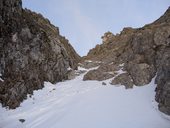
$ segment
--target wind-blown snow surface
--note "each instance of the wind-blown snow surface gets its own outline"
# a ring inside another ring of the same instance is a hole
[[[0,107],[0,128],[170,128],[170,121],[167,117],[160,113],[157,109],[157,105],[154,100],[155,92],[154,93],[155,86],[153,81],[148,85],[140,87],[135,87],[132,89],[125,90],[123,86],[116,87],[108,84],[109,80],[104,82],[106,82],[108,86],[103,86],[101,82],[93,81],[82,81],[83,74],[72,80],[58,83],[55,85],[53,85],[48,82],[45,83],[45,86],[42,90],[34,91],[34,95],[23,102],[20,107],[14,110],[7,110],[4,108]],[[20,123],[19,119],[25,119],[24,123]]]

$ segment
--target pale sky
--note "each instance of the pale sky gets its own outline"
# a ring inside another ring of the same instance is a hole
[[[60,34],[66,37],[70,42],[75,49],[81,56],[86,55],[88,51],[92,48],[94,48],[96,44],[102,43],[101,37],[105,32],[110,31],[115,34],[120,32],[124,27],[131,27],[135,28],[144,26],[144,25],[152,22],[159,18],[166,10],[170,5],[170,0],[23,0],[23,7],[25,7],[32,10],[42,14],[46,18],[47,18],[56,26],[60,28]]]

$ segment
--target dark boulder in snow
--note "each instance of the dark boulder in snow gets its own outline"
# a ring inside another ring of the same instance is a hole
[[[129,74],[127,73],[123,73],[119,75],[114,78],[111,83],[112,85],[116,85],[120,84],[125,86],[126,89],[131,88],[133,88],[133,81]]]

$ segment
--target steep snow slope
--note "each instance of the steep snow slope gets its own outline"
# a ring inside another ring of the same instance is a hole
[[[48,82],[45,83],[45,86],[42,90],[34,91],[34,95],[23,102],[20,107],[14,110],[7,110],[1,107],[0,110],[0,128],[170,128],[170,122],[169,117],[167,117],[158,111],[154,99],[155,94],[154,90],[156,86],[154,85],[153,81],[146,86],[140,87],[135,87],[132,89],[125,90],[123,86],[116,87],[108,84],[109,80],[105,81],[108,85],[103,87],[102,82],[92,81],[82,81],[84,73],[73,80],[58,83],[55,85],[53,85]],[[24,123],[20,123],[19,119],[23,119],[26,121]]]

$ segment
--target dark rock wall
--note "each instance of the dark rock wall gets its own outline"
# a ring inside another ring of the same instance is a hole
[[[65,37],[62,37],[59,33],[59,29],[51,24],[50,22],[41,15],[27,10],[22,10],[22,4],[21,0],[1,0],[0,7],[0,68],[0,72],[1,76],[0,83],[0,101],[3,106],[9,106],[10,108],[14,108],[20,105],[21,102],[26,98],[28,93],[32,95],[33,90],[43,88],[43,81],[49,81],[53,83],[64,80],[68,78],[68,67],[75,69],[77,68],[77,64],[80,59],[79,55],[78,55]]]
[[[127,28],[123,29],[123,30],[120,34],[114,35],[109,32],[105,33],[103,37],[103,44],[97,45],[94,49],[90,50],[87,56],[83,57],[85,61],[89,59],[94,61],[93,62],[97,61],[101,61],[100,66],[97,70],[91,71],[84,76],[84,80],[102,80],[106,78],[101,78],[98,76],[105,76],[106,72],[108,75],[110,72],[113,74],[121,68],[115,69],[110,68],[109,72],[104,68],[99,68],[102,67],[111,67],[115,66],[120,67],[120,65],[124,64],[122,69],[128,74],[125,78],[125,75],[120,75],[112,81],[112,84],[118,83],[127,86],[125,88],[132,87],[132,83],[137,86],[145,85],[149,83],[154,76],[156,75],[155,83],[157,84],[155,100],[159,103],[159,109],[163,112],[170,115],[170,7],[164,15],[154,22],[143,27],[138,29]]]

